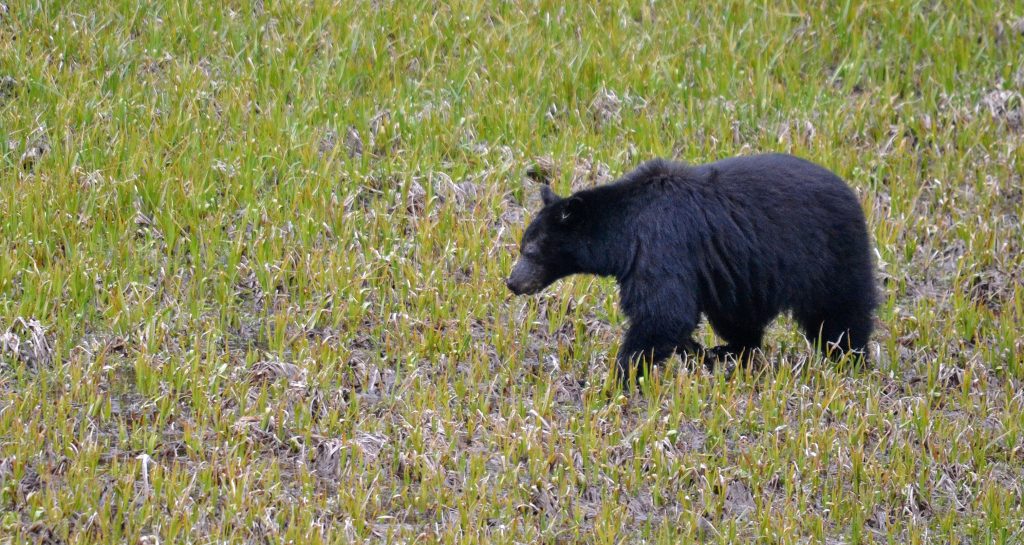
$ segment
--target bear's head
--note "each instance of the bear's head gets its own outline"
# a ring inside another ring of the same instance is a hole
[[[520,256],[506,283],[509,289],[516,295],[537,293],[560,278],[581,272],[577,256],[581,242],[581,236],[578,228],[582,220],[582,198],[576,195],[561,199],[549,186],[545,185],[540,188],[544,206],[525,230],[520,247]]]

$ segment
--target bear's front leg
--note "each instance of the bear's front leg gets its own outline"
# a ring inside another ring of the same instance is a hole
[[[635,379],[645,376],[649,368],[654,366],[669,357],[678,350],[688,352],[700,346],[694,341],[679,343],[680,336],[678,331],[670,331],[661,324],[645,321],[632,324],[623,339],[616,361],[619,380],[625,390],[630,384],[631,373],[635,368]],[[688,340],[691,336],[687,333],[681,337]]]

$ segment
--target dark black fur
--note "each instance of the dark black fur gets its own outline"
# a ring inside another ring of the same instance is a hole
[[[648,161],[616,182],[560,198],[547,187],[541,188],[545,206],[524,231],[520,256],[506,284],[515,294],[536,293],[559,278],[580,272],[615,277],[620,285],[621,308],[631,322],[616,360],[620,378],[626,381],[631,365],[643,357],[638,373],[678,351],[694,352],[702,348],[691,338],[702,313],[725,343],[715,353],[746,354],[760,346],[765,328],[780,312],[790,311],[808,337],[825,350],[863,350],[871,332],[876,295],[869,239],[864,215],[855,194],[839,177],[822,167],[790,155],[774,154],[732,158],[696,167],[661,160]]]

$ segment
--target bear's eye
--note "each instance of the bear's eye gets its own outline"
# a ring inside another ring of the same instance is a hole
[[[535,243],[531,242],[524,246],[521,252],[523,256],[530,258],[536,258],[540,256],[539,246]]]

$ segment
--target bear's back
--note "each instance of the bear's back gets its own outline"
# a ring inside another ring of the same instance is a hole
[[[796,196],[802,199],[813,198],[824,193],[833,195],[843,199],[855,198],[853,191],[841,178],[827,168],[801,158],[781,153],[774,153],[728,158],[696,167],[692,170],[708,183],[722,185],[728,190],[742,194],[747,193],[762,198]]]

